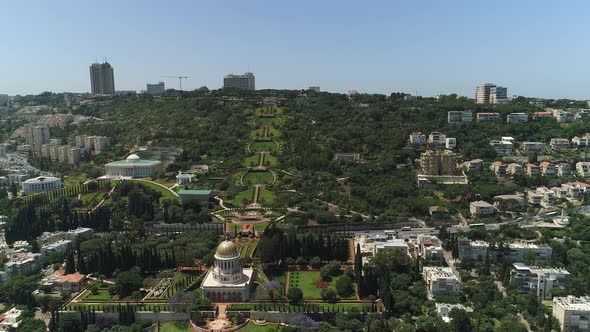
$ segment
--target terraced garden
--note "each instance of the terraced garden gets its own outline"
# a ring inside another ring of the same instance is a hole
[[[253,142],[249,144],[249,149],[252,153],[261,152],[274,152],[278,150],[279,146],[276,142]]]
[[[274,178],[273,174],[269,171],[264,171],[262,172],[256,171],[252,172],[249,172],[245,174],[242,180],[245,185],[264,184],[270,185],[274,182]]]

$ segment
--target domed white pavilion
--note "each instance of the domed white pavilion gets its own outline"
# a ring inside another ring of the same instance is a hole
[[[245,302],[250,300],[250,287],[252,282],[254,271],[252,268],[243,268],[239,251],[236,245],[227,238],[218,247],[214,256],[216,261],[213,266],[207,273],[201,287],[203,297],[207,297],[214,302]]]
[[[157,172],[158,172],[161,166],[161,161],[142,159],[136,154],[131,154],[126,159],[112,162],[105,165],[106,173],[105,178],[123,178],[127,177],[131,178],[150,177]]]

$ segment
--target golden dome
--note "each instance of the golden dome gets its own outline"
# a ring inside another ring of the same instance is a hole
[[[236,257],[234,256],[239,256],[238,248],[237,247],[233,242],[228,239],[227,239],[221,243],[218,247],[216,251],[216,256],[227,258]]]

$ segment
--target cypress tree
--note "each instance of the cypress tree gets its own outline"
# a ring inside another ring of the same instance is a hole
[[[66,259],[65,270],[64,274],[72,274],[76,272],[76,268],[74,258],[74,254],[72,248],[68,248],[67,255]]]

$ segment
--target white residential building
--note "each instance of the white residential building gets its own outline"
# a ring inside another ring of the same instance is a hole
[[[374,254],[376,254],[383,251],[387,249],[395,249],[400,251],[406,255],[408,255],[409,251],[408,245],[406,241],[403,239],[390,239],[388,240],[383,242],[379,241],[374,242]]]
[[[563,123],[572,121],[574,119],[574,115],[572,113],[565,111],[561,109],[553,109],[552,111],[553,115],[559,123]]]
[[[0,332],[5,332],[20,331],[23,329],[19,329],[20,322],[22,318],[22,310],[17,309],[13,308],[1,315],[2,319],[0,321]]]
[[[423,268],[422,273],[429,295],[433,297],[442,296],[459,296],[462,292],[462,286],[460,281],[453,272],[452,268],[448,267],[431,267],[427,266]]]
[[[566,269],[533,267],[520,263],[514,263],[512,268],[510,280],[512,284],[516,286],[517,290],[521,293],[534,293],[542,300],[552,299],[551,290],[555,288],[565,289],[571,274]]]
[[[564,150],[568,150],[570,147],[570,143],[568,139],[562,138],[553,138],[550,140],[550,144],[549,144],[552,149],[560,151]]]
[[[482,122],[491,121],[499,121],[500,119],[500,114],[497,112],[480,112],[482,113],[477,113],[477,121],[478,123]]]
[[[565,297],[557,297],[553,298],[553,304],[552,308],[553,314],[559,322],[560,328],[562,332],[583,331],[590,331],[590,296],[577,297],[571,296]]]
[[[456,148],[457,142],[456,138],[446,138],[445,141],[445,145],[446,149],[452,150]]]
[[[45,245],[40,248],[40,252],[43,257],[43,258],[47,258],[55,254],[65,254],[68,249],[72,244],[72,242],[73,241],[64,239],[50,244]]]
[[[428,137],[428,144],[433,145],[444,146],[446,142],[446,134],[439,132],[431,132]]]
[[[566,163],[559,163],[557,166],[557,175],[560,176],[569,176],[573,173],[571,173],[571,168],[570,164]]]
[[[422,145],[426,144],[427,139],[425,134],[424,134],[420,132],[412,132],[409,136],[409,140],[410,144],[415,145]]]
[[[495,177],[505,177],[507,174],[507,165],[503,163],[500,161],[496,161],[490,166],[490,170],[497,176]]]
[[[513,143],[508,141],[506,141],[492,140],[491,142],[490,140],[490,145],[494,148],[495,152],[499,155],[508,155],[512,154],[513,150]]]
[[[546,148],[546,144],[541,142],[523,142],[522,141],[521,146],[522,151],[526,154],[531,153],[540,153],[544,152]]]
[[[578,175],[583,177],[590,176],[590,162],[585,161],[581,161],[576,163],[576,172]]]
[[[470,123],[473,121],[473,113],[470,111],[449,111],[448,114],[448,122],[449,124]]]
[[[509,163],[507,167],[507,173],[510,175],[519,175],[523,173],[523,166],[517,163]]]
[[[576,137],[572,138],[572,143],[578,147],[579,148],[585,148],[589,146],[590,146],[590,137],[586,136],[581,137],[575,136]]]
[[[509,254],[512,262],[521,262],[525,260],[529,254],[533,254],[536,259],[547,260],[551,259],[552,253],[552,248],[547,245],[540,245],[529,243],[512,243],[508,245],[510,253]]]
[[[472,216],[481,217],[494,215],[496,211],[493,205],[484,201],[475,201],[470,203],[470,212]]]
[[[39,269],[41,264],[41,253],[32,253],[28,252],[24,254],[18,254],[3,265],[7,276],[10,277],[20,274],[25,274],[33,272]]]
[[[526,113],[511,113],[507,115],[507,123],[524,123],[528,122],[528,114]]]
[[[541,173],[544,176],[548,176],[553,177],[551,176],[556,176],[557,172],[555,165],[551,164],[550,162],[544,161],[545,162],[541,162],[539,166]]]

